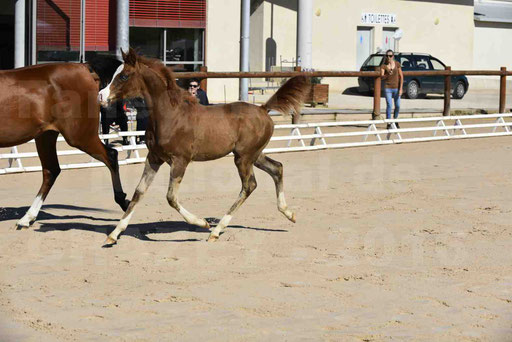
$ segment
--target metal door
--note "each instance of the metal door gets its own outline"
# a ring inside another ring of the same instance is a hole
[[[382,43],[382,47],[384,52],[390,49],[394,51],[398,50],[397,49],[396,42],[394,37],[395,31],[398,29],[394,28],[383,28]]]
[[[372,52],[373,48],[373,28],[369,27],[357,27],[357,51],[356,70],[359,70],[364,62]]]

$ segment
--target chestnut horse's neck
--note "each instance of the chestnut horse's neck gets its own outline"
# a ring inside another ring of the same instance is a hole
[[[143,73],[146,69],[150,69],[164,84],[156,83],[158,84],[148,84],[148,86],[155,87],[164,87],[167,92],[170,101],[173,106],[177,106],[185,100],[193,98],[189,93],[179,87],[176,82],[172,72],[160,61],[155,59],[140,57],[139,62],[142,66]],[[144,68],[145,65],[148,68]],[[146,76],[147,78],[147,71]]]
[[[141,67],[141,72],[146,88],[147,92],[145,95],[146,101],[153,111],[165,111],[165,115],[171,115],[180,112],[178,109],[185,102],[190,104],[197,103],[197,99],[181,88],[177,85],[171,72],[163,64],[157,63],[144,63]],[[166,104],[165,108],[160,108],[159,105],[170,102],[170,106]]]

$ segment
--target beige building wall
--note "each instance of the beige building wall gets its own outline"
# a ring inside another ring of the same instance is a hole
[[[209,0],[207,3],[207,12],[208,14],[206,32],[206,56],[205,63],[209,71],[239,71],[240,65],[240,26],[241,4],[240,0]],[[237,101],[239,97],[239,79],[208,79],[208,85],[207,92],[209,99],[213,102],[230,102]]]
[[[382,45],[383,27],[401,28],[403,36],[399,43],[399,50],[405,52],[420,52],[432,54],[454,69],[473,69],[473,58],[475,54],[473,44],[475,33],[473,0],[434,1],[390,0],[313,0],[313,49],[312,54],[313,68],[317,70],[356,70],[357,26],[371,26],[373,30],[372,52]],[[296,57],[297,25],[297,0],[266,0],[259,3],[254,0],[251,15],[250,50],[250,71],[265,71],[265,46],[267,38],[273,38],[276,43],[276,65],[280,65],[280,59],[289,60]],[[240,0],[209,0],[208,5],[207,46],[206,63],[210,71],[239,71],[240,9]],[[227,101],[238,98],[238,80],[208,80],[208,95],[214,101],[224,101],[224,84],[226,84]],[[361,13],[375,13],[396,14],[396,25],[369,25],[361,23]],[[327,78],[322,81],[331,85],[331,91],[342,91],[348,87],[357,85],[357,78]],[[252,79],[250,85],[263,81]]]
[[[476,69],[491,70],[499,70],[500,67],[505,66],[508,70],[512,70],[512,23],[480,23],[475,21],[475,29],[473,63],[473,67]]]
[[[294,66],[296,55],[297,8],[297,1],[289,0],[279,1],[279,5],[267,1],[262,3],[254,9],[251,15],[250,65],[250,71],[266,71],[267,60],[272,60],[275,66],[290,67]],[[267,44],[271,44],[272,39],[275,43],[275,55],[267,51]],[[251,84],[255,86],[261,85],[265,83],[264,79],[251,79]]]
[[[503,66],[507,67],[507,70],[512,70],[512,45],[509,43],[512,42],[512,24],[508,23],[483,23],[475,21],[474,51],[473,54],[473,69],[482,70],[498,70]],[[470,86],[474,89],[495,89],[499,88],[499,77],[487,76],[468,76]],[[507,88],[512,86],[512,81],[508,80]]]
[[[362,0],[358,1],[342,0],[335,1],[323,0],[315,0],[314,6],[313,29],[313,67],[318,70],[356,70],[356,62],[357,26],[372,26],[373,36],[373,43],[372,52],[376,52],[383,44],[382,36],[384,27],[400,28],[403,32],[403,36],[399,43],[399,51],[406,52],[420,52],[432,54],[454,69],[464,69],[472,67],[473,59],[473,38],[474,30],[472,1],[461,1],[457,4],[431,1],[426,2],[391,0]],[[375,13],[396,14],[396,25],[369,25],[361,23],[361,13]],[[341,79],[337,78],[326,80],[333,89],[343,90],[348,86],[358,84],[356,79]]]
[[[263,30],[264,32],[264,42],[268,38],[274,39],[276,43],[276,66],[290,67],[293,66],[292,60],[295,60],[296,54],[297,10],[296,1],[282,1],[288,6],[281,6],[267,2],[264,3],[265,11],[265,17]],[[260,70],[264,70],[264,63]]]

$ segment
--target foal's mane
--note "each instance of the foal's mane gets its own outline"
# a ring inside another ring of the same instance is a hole
[[[148,67],[152,70],[157,73],[167,86],[167,91],[170,101],[172,105],[177,105],[184,101],[191,103],[199,103],[196,97],[191,95],[189,92],[183,89],[177,85],[173,72],[163,64],[160,60],[146,57],[142,56],[138,56],[137,60],[139,63]]]

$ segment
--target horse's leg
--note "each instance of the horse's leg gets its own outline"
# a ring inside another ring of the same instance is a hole
[[[241,179],[242,183],[242,188],[238,198],[228,211],[223,217],[218,224],[212,231],[209,237],[208,241],[215,241],[219,238],[220,234],[229,224],[235,211],[240,207],[249,196],[255,189],[257,185],[255,177],[253,171],[253,164],[254,160],[250,158],[240,156],[235,153],[235,163],[238,169],[239,175]]]
[[[277,199],[278,210],[282,213],[291,221],[295,223],[296,219],[295,213],[288,209],[286,204],[283,186],[283,165],[279,162],[272,159],[261,153],[254,165],[269,174],[273,179],[275,183]]]
[[[147,190],[149,186],[152,182],[156,174],[163,162],[157,157],[150,153],[146,159],[145,163],[145,167],[140,181],[136,189],[132,199],[127,209],[122,218],[116,227],[109,235],[105,243],[108,245],[111,245],[116,243],[119,236],[127,227],[133,213],[135,205],[140,201]]]
[[[177,210],[187,223],[201,227],[206,228],[210,228],[210,227],[207,221],[201,218],[199,218],[195,215],[186,210],[179,202],[178,198],[178,194],[179,186],[183,178],[186,168],[188,165],[188,161],[182,158],[173,158],[170,164],[171,168],[170,173],[170,179],[167,197],[168,202],[171,207]]]
[[[35,139],[37,150],[42,167],[43,181],[40,189],[30,208],[24,216],[16,224],[16,228],[19,229],[28,228],[36,218],[40,210],[43,203],[61,170],[59,166],[56,149],[56,141],[59,133],[55,131],[47,131]]]
[[[107,110],[102,107],[100,107],[100,116],[101,130],[103,135],[105,135],[109,134],[110,121],[107,115]],[[109,142],[109,140],[107,139],[105,139],[104,142],[107,146]]]
[[[87,153],[96,159],[104,163],[110,170],[115,198],[115,202],[120,205],[123,211],[127,210],[130,201],[126,200],[126,194],[123,190],[120,180],[118,158],[118,151],[111,147],[102,144],[97,134],[89,139],[85,139],[86,143],[84,144],[73,144],[72,146],[76,147]]]

